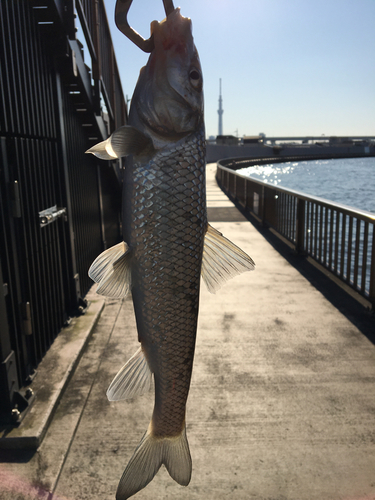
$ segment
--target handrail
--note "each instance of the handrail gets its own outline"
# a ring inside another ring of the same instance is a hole
[[[266,162],[263,157],[261,160],[228,159],[217,162],[216,180],[224,192],[264,225],[271,227],[280,235],[289,241],[298,253],[309,256],[372,303],[375,309],[375,214],[311,195],[267,183],[240,173],[234,169]],[[283,160],[290,161],[290,157]]]
[[[114,52],[110,30],[105,8],[104,0],[76,0],[76,8],[90,54],[92,62],[92,76],[94,81],[99,85],[97,90],[102,93],[109,115],[111,132],[127,122],[127,107],[124,99],[119,72],[116,59]]]

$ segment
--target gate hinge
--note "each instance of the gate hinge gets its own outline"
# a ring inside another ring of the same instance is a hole
[[[64,216],[66,213],[66,208],[59,208],[58,209],[56,205],[52,207],[51,207],[40,212],[39,213],[39,217],[40,227],[43,227],[53,222],[60,217]]]
[[[22,214],[21,207],[21,203],[19,187],[18,181],[14,181],[11,187],[11,196],[12,210],[12,214],[14,218],[21,218]]]
[[[2,404],[0,410],[0,425],[7,424],[19,425],[33,402],[35,398],[34,391],[30,388],[20,389],[18,382],[15,353],[12,351],[5,360],[0,363],[0,377],[2,393]]]
[[[22,309],[23,329],[23,333],[26,335],[32,335],[33,331],[32,330],[31,311],[31,307],[30,302],[27,302],[22,304]]]

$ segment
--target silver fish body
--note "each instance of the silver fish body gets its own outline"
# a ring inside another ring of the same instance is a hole
[[[129,155],[125,172],[123,195],[123,242],[102,253],[91,266],[89,274],[98,284],[97,292],[111,297],[124,297],[131,289],[140,345],[139,351],[118,371],[107,392],[108,399],[115,400],[134,397],[150,390],[154,378],[155,404],[150,425],[124,471],[117,490],[117,500],[124,500],[148,485],[163,463],[174,480],[185,486],[190,482],[192,464],[186,434],[185,415],[193,364],[198,316],[200,281],[201,275],[210,292],[215,292],[226,280],[255,266],[251,258],[207,223],[205,183],[205,141],[201,68],[191,33],[191,22],[175,9],[164,22],[152,24],[155,47],[146,66],[142,70],[134,93],[128,126],[119,128],[110,138],[88,150],[103,160]]]
[[[189,389],[194,353],[198,313],[200,278],[204,239],[207,226],[205,180],[205,148],[204,127],[199,131],[158,152],[147,164],[136,162],[126,175],[124,187],[124,238],[133,251],[132,262],[132,294],[140,343],[155,379],[155,405],[152,421],[152,435],[163,437],[180,435],[184,427],[185,407]]]

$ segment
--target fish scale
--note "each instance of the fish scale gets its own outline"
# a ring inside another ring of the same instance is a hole
[[[156,154],[148,164],[134,162],[131,183],[125,183],[125,197],[131,201],[129,212],[131,232],[128,236],[125,228],[125,237],[133,255],[132,291],[140,341],[155,377],[155,406],[152,421],[153,435],[158,437],[175,436],[181,434],[185,419],[185,409],[190,383],[195,343],[199,299],[200,269],[196,264],[202,260],[203,242],[207,224],[204,177],[205,173],[205,150],[204,131],[203,127],[199,132],[183,140],[183,146],[170,148],[169,153]],[[143,203],[147,191],[148,207]],[[176,158],[176,150],[181,152]]]

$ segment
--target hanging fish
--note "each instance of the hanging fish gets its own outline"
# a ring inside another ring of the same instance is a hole
[[[144,50],[151,52],[147,65],[141,71],[131,103],[129,124],[118,129],[107,139],[87,151],[104,160],[128,156],[125,172],[123,192],[123,242],[103,252],[90,267],[89,276],[98,283],[97,293],[112,297],[123,297],[131,290],[139,338],[140,348],[116,375],[107,392],[110,401],[131,398],[150,390],[154,376],[155,404],[150,424],[123,473],[117,491],[116,500],[125,500],[149,484],[163,463],[173,479],[182,485],[187,485],[191,479],[192,463],[186,435],[185,412],[192,371],[196,336],[201,275],[210,292],[215,292],[227,279],[255,267],[250,257],[207,223],[205,181],[205,134],[203,112],[203,83],[201,66],[192,35],[191,20],[182,16],[169,0],[164,0],[167,16],[164,21],[151,23],[151,38],[145,41],[127,25],[126,16],[131,2],[118,0],[116,8],[116,22],[120,29]]]

